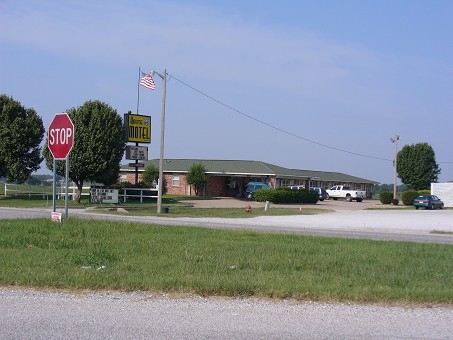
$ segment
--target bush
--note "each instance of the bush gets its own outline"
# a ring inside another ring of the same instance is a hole
[[[415,190],[407,190],[402,193],[402,201],[404,205],[412,205],[414,200],[419,194],[419,192]]]
[[[257,191],[255,195],[256,201],[261,202],[269,201],[273,203],[308,203],[315,204],[319,198],[319,194],[315,192],[308,191],[304,189],[295,190],[285,187],[280,187],[275,190],[269,189],[262,189]]]
[[[380,202],[383,204],[388,204],[392,203],[393,198],[393,194],[392,192],[384,191],[385,192],[381,192],[379,195]]]
[[[418,190],[418,195],[426,194],[430,195],[431,193],[431,191],[429,190]]]
[[[392,204],[394,205],[398,205],[399,204],[399,200],[397,199],[392,199]]]

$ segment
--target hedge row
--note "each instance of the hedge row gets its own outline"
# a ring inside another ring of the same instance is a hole
[[[430,190],[418,190],[420,191],[412,190],[408,190],[403,192],[401,196],[402,202],[405,205],[412,205],[415,198],[422,194],[430,194]],[[391,192],[382,192],[379,194],[380,202],[383,204],[390,204],[392,203],[396,205],[400,202],[397,200],[393,200],[393,193]]]
[[[309,203],[314,204],[318,202],[319,196],[318,192],[314,192],[303,189],[294,190],[290,188],[286,187],[280,187],[274,190],[270,189],[263,189],[256,191],[255,196],[255,200],[259,202],[264,202],[268,201],[274,203]]]

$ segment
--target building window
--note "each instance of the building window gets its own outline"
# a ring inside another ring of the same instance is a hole
[[[178,173],[173,173],[172,178],[172,186],[174,186],[179,187],[180,185],[180,174]]]
[[[291,181],[287,179],[281,179],[280,182],[280,186],[289,186],[291,185]]]

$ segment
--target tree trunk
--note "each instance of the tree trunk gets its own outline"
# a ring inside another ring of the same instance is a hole
[[[81,181],[75,181],[75,183],[77,186],[76,200],[77,204],[80,204],[83,186],[83,180],[79,180]]]

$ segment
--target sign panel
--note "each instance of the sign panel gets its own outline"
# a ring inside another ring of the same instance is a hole
[[[126,146],[126,159],[131,160],[143,160],[147,161],[148,159],[148,147],[146,146]]]
[[[151,116],[138,115],[132,114],[124,114],[124,120],[127,140],[128,142],[147,143],[151,143]]]
[[[90,189],[91,203],[95,204],[96,203],[110,203],[117,204],[118,202],[118,193],[119,193],[118,189],[93,188]]]
[[[52,212],[51,215],[51,221],[56,222],[62,222],[62,213],[56,212]]]
[[[74,142],[74,126],[69,116],[65,113],[60,113],[55,115],[52,121],[49,126],[48,131],[48,147],[54,158],[54,159],[59,160],[65,159],[71,150],[73,146]]]
[[[144,163],[130,163],[128,164],[130,167],[134,167],[138,168],[140,167],[144,167]]]

